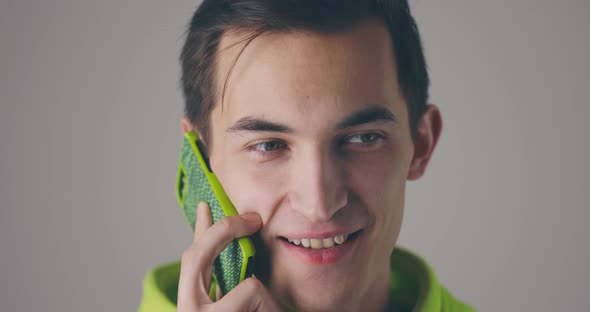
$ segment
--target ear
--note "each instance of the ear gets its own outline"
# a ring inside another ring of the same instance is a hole
[[[183,134],[196,128],[191,124],[191,123],[187,117],[186,116],[181,119],[181,128],[183,132]]]
[[[207,157],[208,153],[207,143],[203,138],[200,132],[196,127],[195,125],[191,123],[189,119],[186,116],[181,119],[181,128],[183,132],[183,134],[189,131],[194,131],[198,136],[200,138],[198,143],[199,147],[200,150],[204,157]]]
[[[425,112],[421,118],[418,127],[414,144],[414,154],[410,166],[407,179],[410,180],[415,180],[421,177],[424,173],[435,148],[440,136],[442,129],[442,118],[439,109],[434,105],[428,104]]]

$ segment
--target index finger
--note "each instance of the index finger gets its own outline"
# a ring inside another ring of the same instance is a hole
[[[204,232],[212,225],[212,217],[210,211],[209,205],[205,202],[200,202],[197,207],[196,212],[196,216],[195,227],[194,231],[193,242],[196,243],[198,239],[202,234]]]
[[[232,240],[255,233],[261,227],[262,223],[259,215],[255,213],[246,213],[248,214],[225,217],[215,223],[205,231],[197,241],[195,248],[199,251],[194,262],[201,265],[206,264],[211,267],[214,260],[227,246]]]

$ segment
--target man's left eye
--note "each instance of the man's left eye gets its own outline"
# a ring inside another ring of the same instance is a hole
[[[383,135],[379,133],[372,132],[370,133],[364,133],[352,135],[348,137],[347,136],[346,142],[356,144],[371,143],[383,138]]]

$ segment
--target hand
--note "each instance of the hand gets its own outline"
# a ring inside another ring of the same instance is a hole
[[[218,290],[218,300],[214,302],[209,297],[208,292],[211,282],[212,267],[214,260],[233,239],[253,234],[261,228],[262,222],[259,215],[255,213],[250,213],[236,216],[226,217],[212,225],[212,219],[208,205],[202,202],[197,209],[197,212],[193,243],[183,252],[181,260],[181,269],[178,292],[177,311],[187,312],[204,311],[242,311],[246,312],[255,311],[279,311],[278,306],[268,291],[259,280],[253,277],[246,279],[228,293],[222,299]]]

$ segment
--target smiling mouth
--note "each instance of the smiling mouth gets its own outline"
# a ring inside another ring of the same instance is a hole
[[[362,230],[358,230],[358,231],[348,234],[339,235],[332,237],[321,239],[309,239],[305,238],[299,239],[293,239],[282,237],[280,238],[291,244],[299,247],[311,249],[328,249],[337,246],[345,244],[355,239],[359,235]]]

